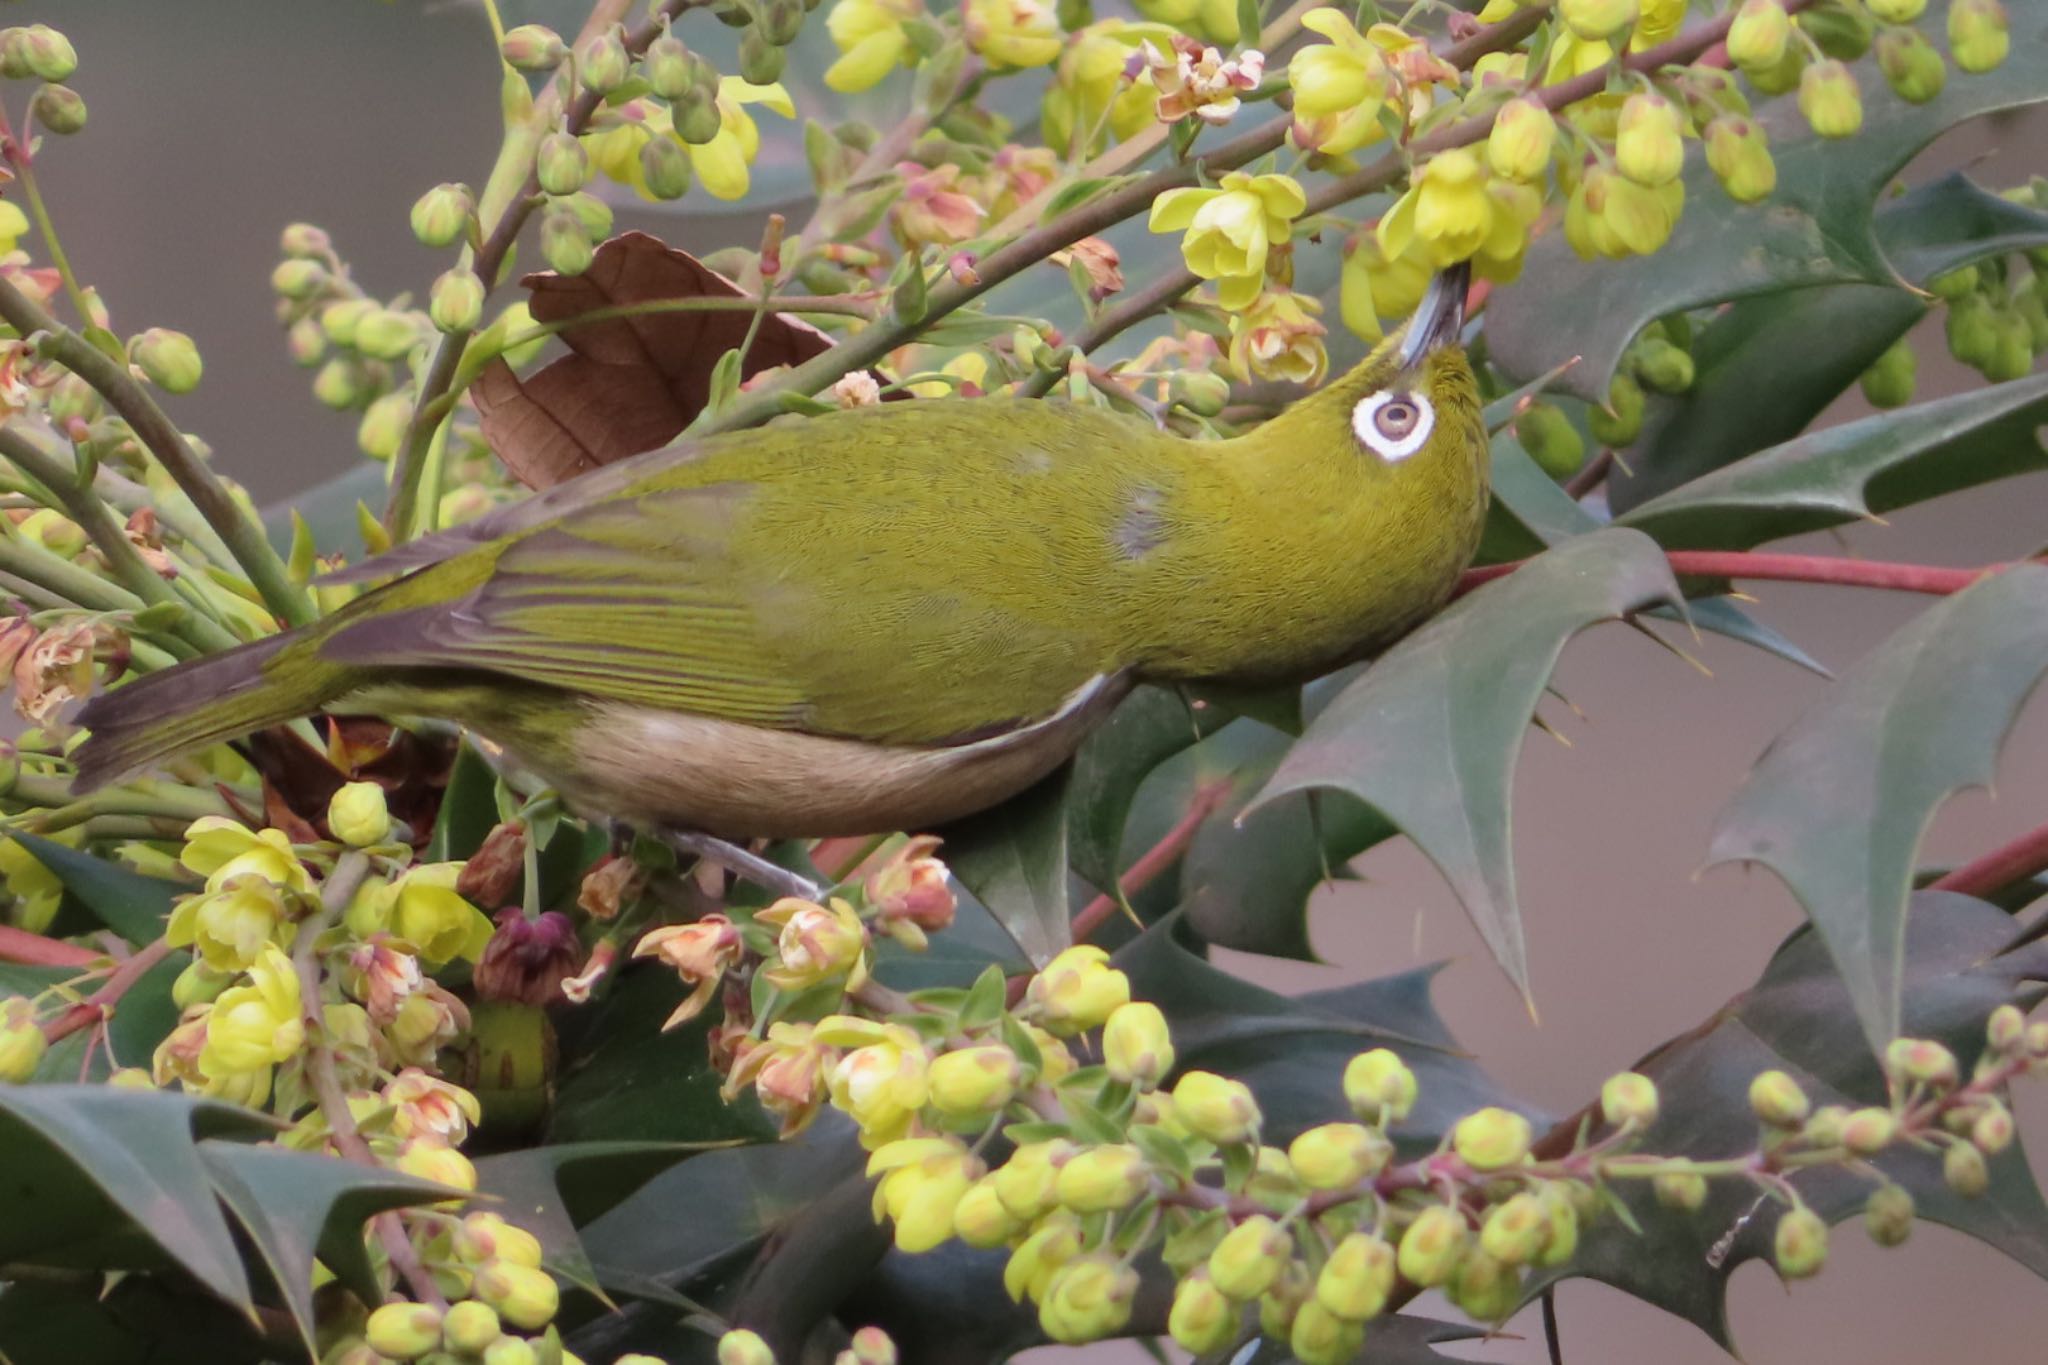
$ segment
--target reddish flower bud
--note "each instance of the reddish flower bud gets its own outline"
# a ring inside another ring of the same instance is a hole
[[[501,911],[496,918],[497,930],[486,946],[472,978],[478,995],[484,999],[512,1001],[540,1007],[560,999],[562,982],[574,974],[583,954],[570,918],[558,912],[547,912],[531,921],[516,907]]]

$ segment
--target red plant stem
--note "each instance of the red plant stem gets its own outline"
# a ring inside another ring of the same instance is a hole
[[[10,926],[0,925],[0,961],[24,965],[75,968],[90,966],[102,960],[104,955],[89,949]]]
[[[1199,786],[1182,817],[1156,844],[1137,859],[1118,881],[1124,897],[1134,894],[1152,881],[1184,852],[1202,823],[1220,805],[1231,789],[1229,780],[1215,780]],[[1117,896],[1105,893],[1097,897],[1075,915],[1071,923],[1071,937],[1075,943],[1083,942],[1116,912],[1121,902]]]
[[[1927,889],[1947,891],[1982,897],[2048,870],[2048,824],[2030,831],[1968,863],[1953,869],[1930,884]]]
[[[1854,586],[1936,595],[1955,594],[1986,576],[2009,567],[2006,563],[1961,568],[1851,559],[1828,556],[1743,551],[1675,550],[1666,553],[1674,573],[1691,576],[1801,582]],[[1528,560],[1469,568],[1459,582],[1457,596],[1513,572]]]
[[[99,1024],[110,1018],[119,1001],[137,981],[168,954],[170,946],[166,939],[159,938],[121,962],[104,984],[84,1001],[73,1005],[40,1025],[47,1041],[53,1043],[85,1028]]]

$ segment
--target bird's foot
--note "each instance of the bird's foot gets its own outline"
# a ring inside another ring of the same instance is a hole
[[[675,851],[699,857],[775,894],[821,903],[826,890],[813,881],[730,842],[696,832],[664,828],[656,831],[658,838]]]

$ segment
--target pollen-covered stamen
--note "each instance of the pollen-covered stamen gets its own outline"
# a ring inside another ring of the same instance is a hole
[[[1415,393],[1389,390],[1376,393],[1360,401],[1353,413],[1353,433],[1365,447],[1389,462],[1407,458],[1422,448],[1433,430],[1433,410],[1427,398]]]

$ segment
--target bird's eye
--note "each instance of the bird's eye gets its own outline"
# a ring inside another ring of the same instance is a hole
[[[1407,458],[1421,449],[1428,439],[1433,427],[1433,411],[1427,397],[1412,392],[1380,391],[1360,401],[1353,412],[1354,434],[1361,444],[1386,461],[1393,462]]]

